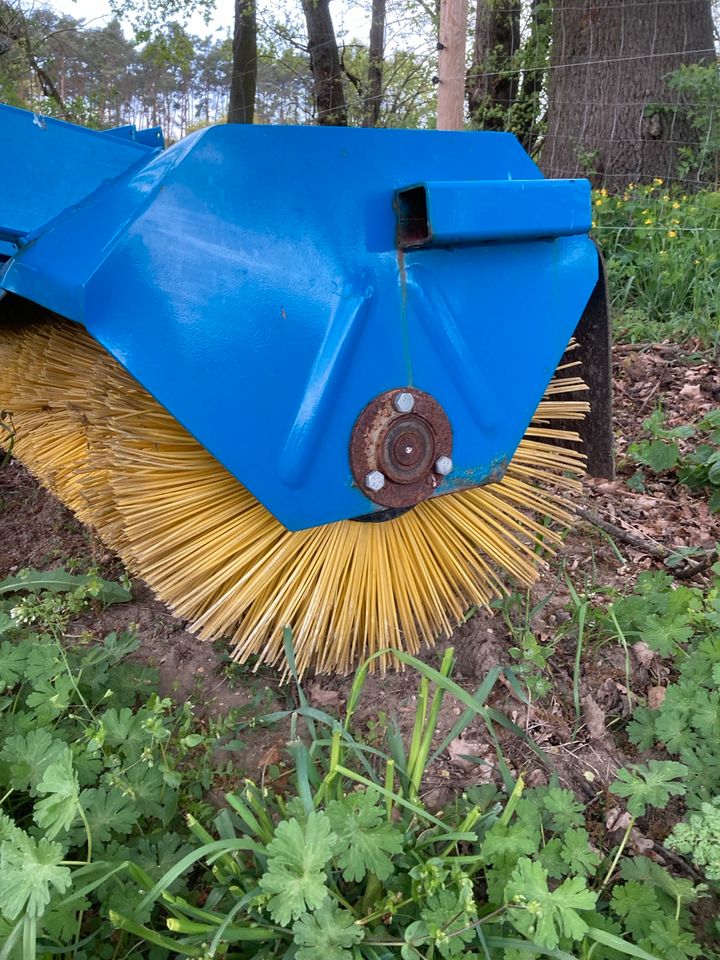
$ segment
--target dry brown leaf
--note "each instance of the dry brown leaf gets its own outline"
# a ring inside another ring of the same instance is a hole
[[[582,700],[586,725],[589,735],[592,740],[598,740],[603,738],[606,732],[605,725],[605,713],[591,695],[587,695]]]
[[[657,654],[643,641],[638,641],[632,645],[632,650],[641,666],[648,667],[655,661]]]
[[[631,821],[630,814],[619,807],[612,807],[607,813],[605,823],[607,830],[611,833],[626,829]]]
[[[654,846],[653,841],[646,837],[637,830],[637,828],[633,828],[630,833],[630,840],[633,847],[639,854],[643,855],[650,851]]]
[[[534,768],[528,775],[526,779],[526,783],[528,787],[538,787],[547,786],[549,781],[548,780],[546,772],[541,768]]]
[[[311,703],[317,707],[337,707],[339,703],[339,695],[338,691],[324,688],[317,682],[311,684],[309,690]]]
[[[653,686],[648,689],[648,695],[647,699],[648,707],[653,710],[659,709],[665,699],[666,691],[666,687],[660,686]]]
[[[477,741],[471,741],[458,737],[453,740],[448,746],[447,750],[450,760],[454,765],[467,772],[471,770],[476,770],[479,772],[486,767],[490,768],[489,764],[481,766],[466,757],[475,757],[486,759],[489,751],[487,744]]]
[[[701,401],[702,397],[700,384],[687,383],[679,390],[679,396],[690,401]]]

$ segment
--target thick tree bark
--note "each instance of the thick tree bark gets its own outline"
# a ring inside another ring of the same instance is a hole
[[[308,35],[308,46],[313,83],[317,120],[321,125],[347,125],[347,110],[338,47],[329,6],[330,0],[302,0]]]
[[[379,121],[381,104],[384,58],[386,10],[386,0],[372,0],[372,6],[369,42],[369,58],[366,87],[363,108],[363,127],[376,127]]]
[[[628,181],[640,181],[658,177],[669,180],[679,179],[678,161],[682,144],[697,142],[697,137],[684,118],[678,95],[667,83],[667,75],[684,64],[709,63],[715,60],[710,0],[670,0],[623,5],[613,0],[555,0],[550,70],[548,128],[541,155],[541,165],[545,173],[556,178],[589,175],[597,187],[620,188]]]
[[[257,25],[255,0],[235,0],[235,17],[233,43],[233,64],[230,89],[228,116],[228,123],[253,123],[254,115],[257,78]]]
[[[502,130],[506,128],[506,116],[518,95],[518,75],[514,68],[513,58],[520,46],[520,21],[521,3],[507,0],[477,0],[476,18],[472,64],[468,77],[467,88],[469,111],[473,123],[486,129]]]

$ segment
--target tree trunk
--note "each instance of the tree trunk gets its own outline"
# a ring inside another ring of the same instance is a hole
[[[542,131],[542,117],[544,112],[543,95],[547,79],[547,61],[550,44],[551,9],[549,0],[532,0],[530,10],[530,31],[524,45],[522,59],[523,73],[517,100],[513,112],[513,126],[523,146],[528,153],[534,156]]]
[[[369,42],[369,58],[366,90],[363,108],[363,127],[376,127],[379,121],[381,104],[384,58],[385,29],[386,15],[386,0],[372,0],[372,6]]]
[[[255,0],[235,0],[235,17],[233,43],[233,61],[228,112],[228,123],[253,123],[257,78],[257,25]]]
[[[472,64],[469,74],[467,87],[470,116],[474,124],[484,129],[502,130],[507,128],[507,115],[517,96],[518,88],[518,75],[515,68],[514,58],[520,46],[520,2],[511,3],[506,0],[478,0],[477,5]]]
[[[308,49],[313,80],[314,96],[317,120],[320,125],[347,125],[347,111],[339,53],[329,6],[330,0],[302,0],[308,35]]]
[[[667,76],[684,64],[709,63],[715,60],[710,0],[659,0],[637,4],[601,3],[597,0],[555,0],[550,69],[548,128],[541,155],[541,167],[551,177],[589,176],[596,187],[621,188],[626,182],[652,179],[682,180],[678,165],[683,145],[697,143],[697,135],[686,121],[678,94],[667,84]]]

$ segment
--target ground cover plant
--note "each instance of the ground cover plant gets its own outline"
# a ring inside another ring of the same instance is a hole
[[[90,604],[124,602],[128,586],[88,575],[28,572],[0,583],[1,708],[0,956],[9,960],[61,955],[84,958],[199,956],[329,958],[527,957],[668,960],[710,955],[694,937],[692,909],[707,893],[707,885],[672,875],[647,857],[632,856],[627,843],[632,825],[672,796],[689,795],[688,757],[651,761],[621,771],[611,789],[632,817],[620,844],[604,849],[591,839],[583,803],[552,779],[545,787],[530,787],[506,765],[496,732],[525,735],[488,702],[499,679],[521,691],[513,671],[496,666],[473,693],[452,680],[453,650],[445,651],[439,670],[406,655],[407,666],[421,675],[414,724],[407,743],[392,720],[371,746],[355,736],[354,720],[368,676],[367,664],[356,674],[342,718],[311,706],[299,683],[296,707],[261,717],[262,724],[289,723],[287,762],[272,766],[266,785],[241,780],[218,810],[205,800],[210,786],[239,781],[230,767],[217,768],[213,750],[241,748],[236,726],[200,727],[187,706],[179,707],[151,692],[156,678],[149,669],[127,660],[138,639],[130,633],[107,636],[100,645],[70,633],[69,623]],[[498,746],[497,763],[503,781],[467,790],[439,810],[423,802],[426,773],[458,735],[472,723],[481,723]],[[670,841],[715,875],[717,836],[709,790],[688,801],[698,810]],[[638,593],[613,605],[614,619],[631,636],[638,602],[655,604],[643,617],[671,617],[658,598],[670,593],[641,582]],[[717,594],[687,589],[672,606],[672,616],[715,629]],[[462,708],[452,729],[438,742],[438,719],[445,698],[454,698]]]
[[[680,482],[690,489],[707,495],[710,513],[720,512],[720,410],[713,410],[703,417],[696,425],[684,424],[669,428],[665,425],[663,411],[659,408],[643,422],[643,429],[649,437],[630,444],[627,455],[642,468],[628,481],[634,489],[644,490],[644,467],[656,474],[672,470]]]
[[[594,233],[600,242],[607,265],[616,334],[633,342],[669,338],[680,340],[695,337],[716,348],[720,343],[720,303],[717,292],[720,287],[720,261],[717,251],[720,240],[720,191],[708,190],[687,194],[670,188],[660,177],[649,184],[630,184],[624,192],[610,194],[605,189],[595,192],[593,202]]]
[[[628,644],[640,643],[671,668],[671,682],[664,686],[661,699],[653,706],[637,705],[627,729],[628,738],[643,751],[661,745],[667,755],[680,761],[684,802],[690,810],[701,811],[708,823],[714,822],[712,807],[720,796],[720,564],[714,566],[716,577],[712,588],[707,592],[685,586],[672,587],[672,577],[662,572],[642,574],[633,593],[615,602],[610,609],[608,629]]]
[[[233,768],[217,764],[213,751],[219,746],[234,747],[231,719],[212,725],[198,723],[189,704],[179,706],[157,694],[155,672],[128,659],[140,642],[134,630],[109,634],[102,640],[69,631],[70,623],[90,607],[125,602],[131,597],[127,584],[110,582],[93,573],[84,575],[58,570],[46,572],[27,571],[0,583],[0,958],[28,958],[60,955],[82,959],[124,957],[133,947],[132,937],[116,936],[108,915],[112,909],[123,909],[134,894],[128,866],[156,878],[192,847],[183,815],[208,815],[207,791]],[[183,890],[181,880],[172,889]]]
[[[360,958],[517,958],[531,956],[612,960],[622,956],[671,960],[700,956],[703,950],[693,935],[690,907],[706,893],[706,886],[673,875],[648,858],[623,855],[634,820],[683,791],[680,763],[654,760],[621,772],[610,790],[627,801],[630,823],[618,849],[597,850],[585,826],[585,810],[573,793],[551,781],[547,787],[525,787],[522,777],[513,780],[499,752],[498,761],[507,781],[505,792],[492,785],[466,791],[443,810],[432,812],[422,802],[423,779],[430,765],[471,721],[480,719],[492,733],[496,725],[513,726],[486,703],[502,671],[495,668],[473,695],[451,680],[453,651],[448,649],[438,670],[403,654],[403,661],[422,675],[411,741],[406,745],[392,724],[380,748],[354,740],[352,719],[361,702],[367,664],[357,673],[342,720],[311,706],[299,685],[299,708],[264,718],[265,723],[291,718],[291,767],[280,790],[247,782],[243,790],[227,794],[228,805],[206,827],[191,819],[198,846],[156,883],[141,877],[139,910],[160,904],[173,938],[116,911],[111,917],[119,927],[182,956],[210,957],[225,954],[235,957]],[[184,869],[204,863],[202,902],[174,895],[168,889]],[[465,709],[446,738],[436,744],[436,721],[445,696],[455,697]]]

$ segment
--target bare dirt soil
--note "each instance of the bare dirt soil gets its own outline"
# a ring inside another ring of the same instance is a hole
[[[546,602],[526,626],[543,645],[560,636],[545,673],[551,687],[546,696],[527,705],[506,681],[498,683],[489,702],[525,732],[526,740],[500,727],[496,731],[512,772],[522,771],[530,784],[544,784],[554,774],[562,785],[573,788],[597,814],[596,831],[609,832],[611,841],[627,823],[613,817],[613,803],[607,789],[619,767],[633,760],[633,748],[616,729],[633,705],[653,696],[653,690],[667,682],[667,671],[658,659],[632,656],[629,669],[624,650],[609,644],[585,650],[580,688],[582,711],[578,724],[573,699],[573,671],[578,635],[572,624],[568,579],[577,592],[603,604],[610,591],[629,591],[642,569],[661,568],[667,551],[690,546],[712,552],[720,538],[720,515],[710,516],[704,495],[691,493],[667,473],[647,480],[644,493],[628,488],[627,481],[636,468],[626,460],[627,445],[642,435],[642,422],[660,403],[670,426],[696,422],[720,404],[720,372],[712,359],[689,348],[667,343],[615,347],[615,423],[618,476],[614,481],[587,479],[581,509],[583,515],[530,593],[529,606]],[[161,692],[180,701],[189,700],[208,716],[236,709],[242,718],[294,704],[294,692],[271,670],[252,671],[232,665],[222,644],[202,644],[156,600],[142,582],[135,581],[132,602],[88,615],[76,627],[100,635],[136,624],[141,640],[139,657],[159,670]],[[0,579],[24,567],[50,568],[76,561],[80,570],[94,564],[110,579],[123,573],[119,561],[51,495],[39,487],[19,463],[11,462],[0,470]],[[437,666],[449,642],[456,652],[455,679],[466,689],[476,690],[492,665],[513,665],[510,649],[518,643],[502,615],[478,610],[447,639],[421,655],[425,661]],[[487,730],[477,721],[433,764],[426,801],[439,809],[452,793],[480,783],[500,780],[496,749]],[[396,718],[403,731],[411,728],[418,677],[408,672],[369,677],[356,722],[358,735],[378,742],[389,717]],[[259,776],[281,760],[286,732],[277,728],[260,728],[246,736],[247,751],[239,760],[249,776]],[[312,704],[333,714],[343,710],[352,679],[310,676],[305,685]],[[672,809],[634,834],[635,848],[647,851],[655,844],[659,857],[668,856],[661,843],[677,814]],[[439,736],[447,735],[463,711],[448,697],[440,719]],[[707,582],[708,571],[686,566],[680,570],[695,586]],[[543,760],[528,746],[530,740],[545,754]],[[480,757],[484,763],[468,761],[466,755]]]

